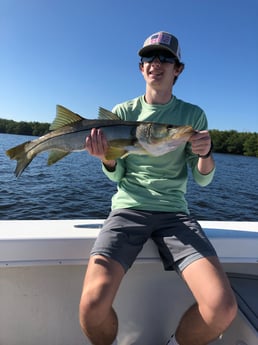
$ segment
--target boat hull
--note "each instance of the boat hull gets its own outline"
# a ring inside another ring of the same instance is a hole
[[[0,344],[9,345],[82,345],[89,344],[80,329],[78,319],[78,308],[82,284],[91,248],[104,220],[69,220],[65,221],[0,221],[0,300],[1,304],[0,323]],[[126,275],[119,290],[114,305],[119,317],[118,345],[165,345],[183,312],[195,301],[184,283],[175,272],[164,271],[156,248],[152,241],[148,241],[133,266]],[[220,222],[200,222],[217,250],[224,269],[228,274],[239,301],[248,301],[240,307],[237,318],[221,339],[212,344],[231,345],[235,344],[257,345],[258,337],[255,318],[258,281],[258,223]],[[251,308],[244,309],[247,303]]]

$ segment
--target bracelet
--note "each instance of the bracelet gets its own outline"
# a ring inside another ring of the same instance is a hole
[[[109,172],[114,172],[116,168],[117,162],[115,162],[114,166],[111,167],[107,165],[102,161],[101,160],[102,163]]]
[[[199,158],[205,159],[209,157],[210,157],[210,156],[212,152],[213,147],[213,143],[211,140],[211,145],[209,150],[207,154],[203,155],[198,155]]]

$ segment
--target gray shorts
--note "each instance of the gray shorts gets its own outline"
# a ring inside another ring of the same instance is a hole
[[[175,270],[180,273],[190,264],[196,260],[204,257],[215,256],[217,255],[215,251],[198,222],[189,215],[180,213],[158,212],[129,209],[118,209],[111,212],[104,224],[90,254],[92,255],[100,254],[111,258],[117,261],[123,266],[126,272],[130,268],[141,250],[145,242],[150,238],[155,242],[158,248],[165,270]]]

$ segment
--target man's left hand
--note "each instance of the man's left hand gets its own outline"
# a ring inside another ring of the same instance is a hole
[[[200,131],[193,135],[189,140],[192,146],[192,152],[196,154],[201,156],[205,156],[210,150],[211,146],[211,138],[209,132],[206,130],[202,130],[204,131]]]

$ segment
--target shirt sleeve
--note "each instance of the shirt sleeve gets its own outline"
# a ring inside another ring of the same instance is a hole
[[[215,167],[210,173],[204,175],[200,173],[197,167],[198,166],[195,166],[192,172],[194,179],[200,186],[206,186],[210,183],[212,182],[214,175],[215,171]]]
[[[187,161],[192,171],[193,179],[194,177],[195,182],[201,186],[206,186],[210,183],[212,182],[215,172],[215,166],[214,168],[210,173],[206,174],[201,174],[197,167],[198,163],[198,155],[194,154],[191,149],[191,144],[189,143],[188,142],[186,150],[187,154]],[[195,125],[195,129],[200,130],[207,130],[208,128],[208,123],[207,118],[204,112],[202,110],[201,116],[200,114],[199,120]]]

